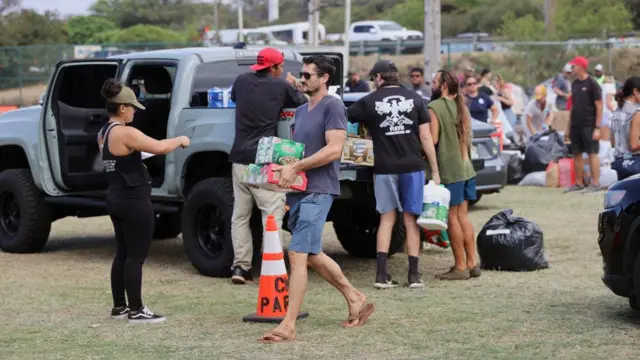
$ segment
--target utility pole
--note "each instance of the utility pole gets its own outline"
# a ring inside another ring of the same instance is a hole
[[[425,81],[430,83],[432,80],[432,73],[436,71],[436,65],[433,57],[434,41],[434,30],[433,7],[433,0],[424,0],[424,47],[423,51],[424,57],[424,71]]]
[[[239,42],[243,42],[244,41],[243,22],[243,8],[244,4],[243,0],[239,0],[238,3],[237,9],[238,15],[238,22],[239,38]]]
[[[214,14],[213,16],[215,33],[214,38],[214,43],[219,44],[220,40],[219,33],[220,28],[219,27],[219,1],[221,0],[214,0],[213,7]]]
[[[344,32],[344,37],[343,35],[345,49],[344,60],[343,58],[344,63],[343,66],[345,70],[350,70],[350,45],[349,34],[351,23],[351,0],[345,0],[345,9]]]
[[[307,36],[308,43],[310,46],[314,46],[314,38],[316,33],[315,28],[315,15],[314,17],[315,11],[314,13],[315,7],[315,1],[313,0],[308,0],[308,16],[309,30]]]
[[[556,4],[556,0],[545,0],[544,5],[544,13],[545,29],[548,35],[554,34],[555,29],[555,18]]]
[[[432,73],[441,69],[441,54],[440,56],[441,48],[441,0],[432,0],[433,18],[434,18],[433,25],[433,36],[434,40],[433,45],[433,67],[434,71]],[[431,82],[432,78],[427,81]],[[428,75],[431,76],[431,73]]]

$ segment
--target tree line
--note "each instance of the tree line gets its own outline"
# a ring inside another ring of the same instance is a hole
[[[62,17],[59,13],[49,11],[42,13],[22,8],[21,0],[0,0],[0,46],[12,46],[67,43],[72,44],[138,43],[151,42],[179,43],[199,41],[203,27],[213,27],[213,3],[196,0],[96,0],[91,7],[89,16]],[[552,33],[545,30],[542,0],[442,0],[442,35],[447,37],[466,32],[484,32],[514,40],[560,40],[579,37],[600,37],[604,34],[617,34],[640,29],[640,0],[558,0]],[[376,19],[393,20],[410,29],[420,30],[423,26],[423,0],[352,0],[352,21]],[[342,0],[321,0],[320,21],[326,26],[329,33],[338,33],[344,30],[344,13]],[[248,28],[267,25],[267,0],[244,0],[244,27]],[[280,18],[276,23],[307,21],[307,0],[280,0]],[[220,4],[218,11],[220,28],[238,28],[236,11],[233,5]]]

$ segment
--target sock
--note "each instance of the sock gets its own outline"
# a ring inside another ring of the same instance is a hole
[[[382,252],[377,252],[377,257],[376,262],[377,264],[376,281],[386,281],[386,280],[388,276],[388,253]]]
[[[409,275],[418,275],[418,266],[419,258],[414,256],[408,256],[409,270]]]

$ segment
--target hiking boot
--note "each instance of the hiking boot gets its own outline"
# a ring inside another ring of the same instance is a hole
[[[421,274],[409,274],[408,279],[408,288],[413,289],[418,288],[422,288],[425,286],[423,281],[422,278]]]
[[[123,319],[127,318],[130,311],[130,309],[126,306],[123,306],[119,307],[114,307],[111,312],[111,315],[113,319]]]
[[[139,311],[130,311],[128,317],[128,322],[133,324],[134,323],[159,323],[165,321],[166,319],[165,317],[157,314],[155,314],[145,307],[144,307]]]
[[[441,274],[437,274],[435,277],[440,280],[467,280],[471,278],[470,273],[468,269],[463,270],[459,270],[454,267],[450,269],[450,270],[446,272]]]
[[[574,192],[581,191],[585,188],[584,185],[580,185],[576,184],[572,186],[564,191],[564,193],[569,193]]]
[[[476,278],[481,276],[482,274],[480,267],[477,264],[476,266],[470,269],[469,268],[469,273],[471,278]]]
[[[248,271],[243,270],[241,267],[237,266],[233,269],[231,279],[234,284],[246,284],[253,281],[252,274]]]
[[[377,278],[375,284],[374,282],[374,287],[378,289],[386,289],[393,288],[398,286],[398,282],[393,280],[392,279],[390,275],[387,275],[386,279],[381,279]]]

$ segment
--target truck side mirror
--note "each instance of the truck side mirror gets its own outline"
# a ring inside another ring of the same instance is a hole
[[[43,106],[45,97],[46,96],[46,92],[44,93],[42,93],[39,98],[39,105],[42,106]]]
[[[378,30],[377,29],[372,27],[372,28],[369,29],[369,33],[376,34],[374,33],[378,33]]]

